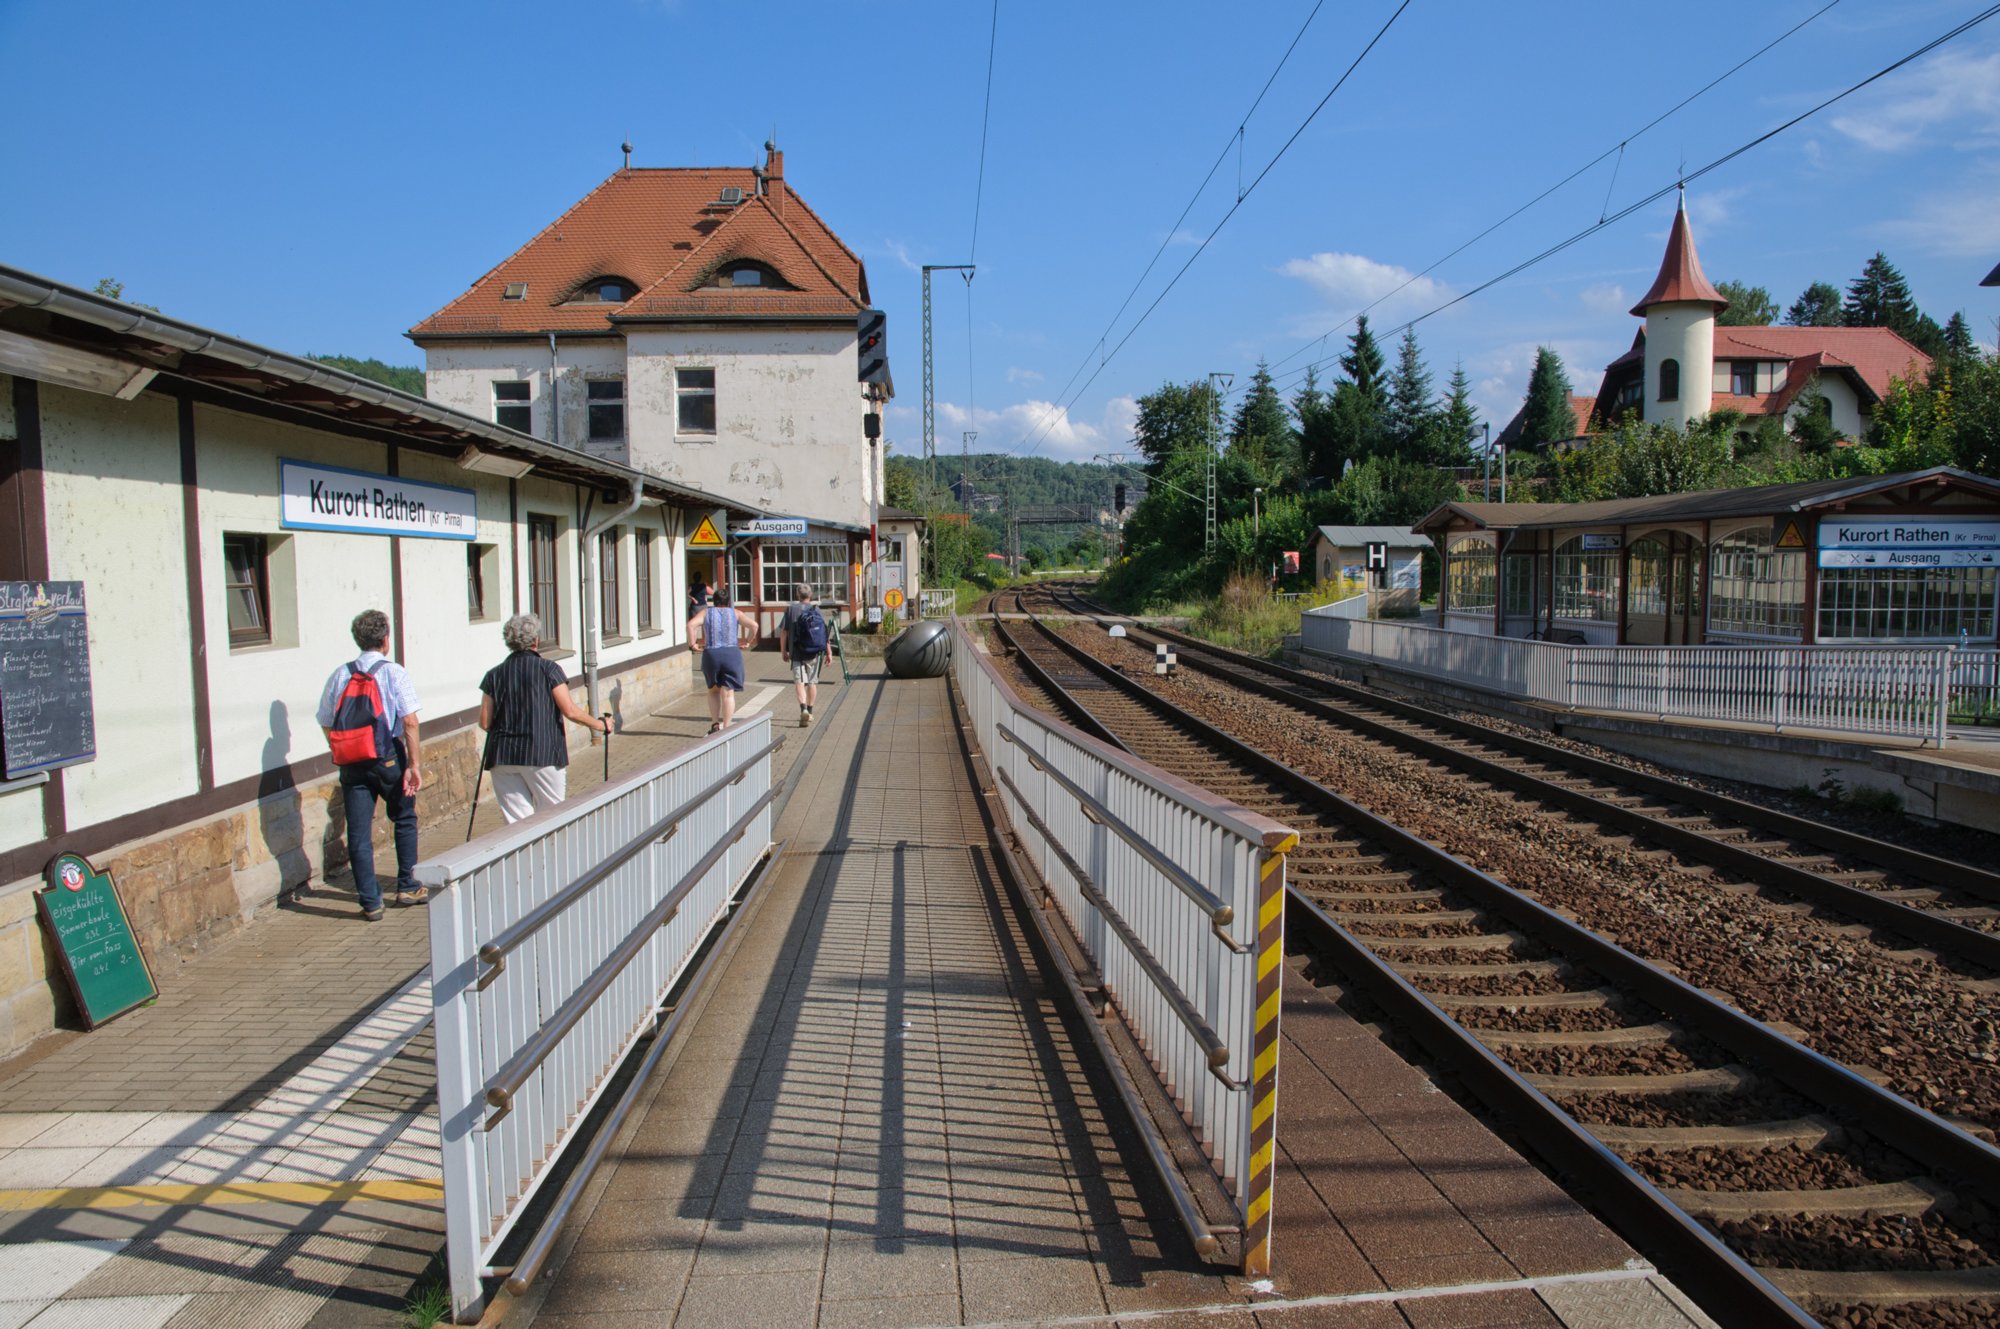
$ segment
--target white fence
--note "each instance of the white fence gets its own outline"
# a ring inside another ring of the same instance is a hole
[[[417,879],[433,891],[429,912],[449,1271],[454,1317],[477,1319],[492,1256],[612,1079],[612,1070],[655,1024],[660,1006],[771,842],[773,723],[766,712],[684,752],[541,816],[504,828],[418,866]]]
[[[919,590],[921,615],[925,618],[950,617],[956,611],[956,589],[949,587],[926,587]]]
[[[1284,855],[1297,840],[1289,829],[1186,784],[1019,701],[959,621],[954,623],[953,670],[1012,826],[1072,933],[1094,964],[1109,998],[1142,1046],[1236,1202],[1245,1270],[1268,1273],[1271,1169],[1274,1134]]]
[[[1920,738],[1943,746],[1950,723],[1995,718],[2000,651],[1954,647],[1775,646],[1579,646],[1469,634],[1407,624],[1356,620],[1335,614],[1347,601],[1302,615],[1301,640],[1305,650],[1351,657],[1566,708],[1707,721]]]

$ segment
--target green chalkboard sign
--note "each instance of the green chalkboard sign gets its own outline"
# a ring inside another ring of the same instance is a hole
[[[37,895],[39,916],[53,942],[87,1027],[92,1029],[156,997],[158,990],[127,918],[112,877],[98,871],[79,855],[62,853],[49,864],[46,873],[48,887]]]

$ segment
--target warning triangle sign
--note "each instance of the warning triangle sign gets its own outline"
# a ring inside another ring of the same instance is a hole
[[[1776,548],[1787,549],[1798,549],[1806,547],[1801,534],[1796,521],[1788,521],[1776,543]]]
[[[712,516],[704,516],[687,542],[690,549],[722,549],[726,543]]]

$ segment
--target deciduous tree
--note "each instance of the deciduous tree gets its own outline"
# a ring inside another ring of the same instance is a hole
[[[1784,321],[1793,326],[1826,327],[1842,326],[1841,291],[1831,283],[1818,282],[1809,285],[1797,300],[1787,310]]]
[[[1766,288],[1732,281],[1718,283],[1717,290],[1729,302],[1728,307],[1717,316],[1717,324],[1721,326],[1760,326],[1772,324],[1779,312],[1777,304]]]

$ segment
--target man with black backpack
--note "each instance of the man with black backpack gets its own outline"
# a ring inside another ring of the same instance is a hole
[[[339,775],[345,811],[348,857],[363,918],[371,923],[383,918],[384,900],[375,869],[372,833],[376,802],[383,802],[393,829],[398,869],[397,904],[420,904],[427,894],[411,877],[418,857],[418,826],[415,796],[421,786],[418,697],[407,672],[384,654],[390,632],[389,618],[373,608],[356,616],[350,630],[361,655],[337,668],[326,683],[316,716],[326,734]]]
[[[791,664],[800,711],[799,727],[803,728],[812,725],[821,665],[832,660],[830,634],[808,584],[800,583],[795,586],[795,599],[784,611],[778,634],[781,657]]]

